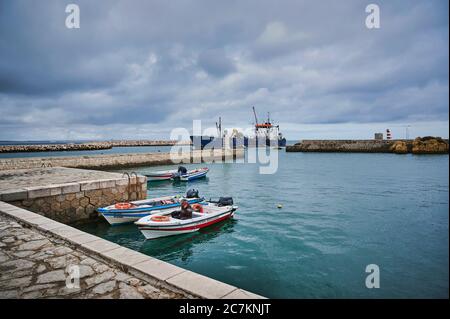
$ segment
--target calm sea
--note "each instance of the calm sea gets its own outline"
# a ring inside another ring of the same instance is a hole
[[[239,208],[234,219],[191,234],[146,241],[134,225],[111,227],[104,221],[78,226],[84,230],[138,251],[205,275],[268,297],[279,298],[449,298],[449,155],[416,156],[412,155],[321,153],[279,153],[279,169],[274,175],[260,175],[256,164],[209,164],[210,171],[207,179],[185,184],[168,182],[148,183],[148,197],[183,193],[189,188],[197,188],[204,197],[232,196]],[[369,289],[365,287],[366,267],[370,264],[377,264],[380,270],[380,289]],[[156,168],[129,169],[145,174]],[[156,169],[174,168],[169,166]]]

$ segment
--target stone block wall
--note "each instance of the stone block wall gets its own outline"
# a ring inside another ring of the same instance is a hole
[[[145,176],[139,176],[128,179],[127,177],[121,179],[111,180],[100,180],[66,184],[46,187],[41,187],[29,190],[20,194],[14,193],[6,194],[2,194],[2,200],[7,201],[16,206],[21,207],[44,216],[60,222],[67,223],[75,222],[94,218],[98,216],[96,209],[105,206],[124,201],[137,200],[145,199],[147,195],[147,180]]]

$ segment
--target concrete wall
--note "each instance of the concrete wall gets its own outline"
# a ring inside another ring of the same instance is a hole
[[[91,168],[102,169],[109,169],[142,166],[147,166],[173,164],[170,153],[138,153],[134,154],[119,154],[97,155],[62,157],[41,157],[19,158],[0,159],[0,170],[28,169],[32,168],[51,167]],[[244,149],[224,151],[220,150],[203,151],[197,150],[181,156],[178,158],[184,163],[189,163],[194,159],[198,162],[211,161],[215,159],[221,160],[225,155],[229,157],[244,157]]]

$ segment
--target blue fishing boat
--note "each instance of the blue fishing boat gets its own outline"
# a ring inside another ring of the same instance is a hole
[[[181,204],[181,200],[186,200],[191,204],[198,203],[204,201],[204,198],[198,197],[198,192],[193,190],[189,190],[186,197],[178,196],[170,196],[123,203],[118,203],[106,207],[98,208],[97,210],[111,225],[129,223],[136,221],[141,218],[151,214],[172,209],[177,209]],[[188,196],[192,194],[194,196]]]
[[[209,171],[209,169],[207,168],[200,168],[202,169],[198,169],[191,171],[189,171],[185,174],[179,175],[180,181],[190,181],[206,177],[206,176]]]

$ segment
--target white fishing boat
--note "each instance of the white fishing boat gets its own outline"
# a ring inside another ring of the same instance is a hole
[[[192,218],[188,219],[180,219],[172,217],[172,212],[163,212],[144,217],[140,219],[135,223],[146,239],[153,239],[157,238],[188,233],[197,231],[202,228],[207,227],[233,217],[235,212],[238,207],[233,205],[221,206],[216,204],[210,203],[211,204],[201,205],[202,209],[200,211],[192,213]]]

